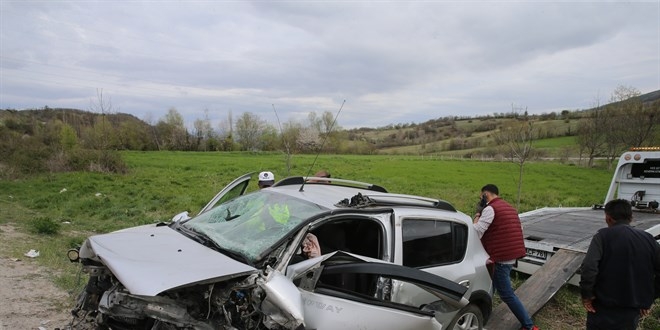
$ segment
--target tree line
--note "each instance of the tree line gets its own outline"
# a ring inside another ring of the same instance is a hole
[[[598,99],[595,106],[585,114],[584,120],[579,122],[577,134],[577,140],[580,150],[580,155],[585,155],[588,159],[588,166],[593,166],[594,157],[607,157],[609,166],[618,158],[622,151],[630,147],[655,146],[659,144],[660,136],[657,131],[660,123],[660,100],[657,99],[649,102],[644,102],[639,91],[633,87],[618,86],[612,94],[608,104],[602,105]]]
[[[377,153],[380,148],[404,145],[421,145],[423,153],[443,151],[429,147],[424,149],[425,144],[445,140],[443,150],[475,149],[470,155],[496,152],[521,164],[534,154],[533,141],[559,134],[575,136],[579,155],[587,158],[590,167],[596,157],[607,157],[613,161],[627,147],[657,144],[660,118],[660,91],[654,92],[657,97],[644,99],[636,88],[619,86],[604,106],[597,102],[592,109],[530,116],[525,108],[512,106],[512,111],[471,118],[447,117],[435,119],[419,124],[395,124],[380,129],[392,132],[377,138],[370,134],[379,129],[364,128],[344,130],[336,123],[333,114],[327,111],[320,114],[311,111],[304,121],[291,120],[275,125],[250,112],[243,112],[235,118],[231,111],[226,113],[226,118],[214,127],[206,110],[203,117],[188,125],[176,108],[170,108],[164,116],[155,121],[150,118],[139,119],[131,115],[114,111],[111,102],[99,92],[89,111],[69,109],[0,110],[0,169],[7,173],[30,173],[47,171],[96,170],[120,172],[126,169],[116,151],[121,150],[240,151],[258,152],[263,151],[284,152],[287,156],[298,153],[315,153],[370,154]],[[553,132],[539,122],[550,119],[577,122],[577,129],[568,128],[564,133]],[[459,128],[458,121],[474,122],[469,131]],[[491,140],[471,135],[486,132]]]

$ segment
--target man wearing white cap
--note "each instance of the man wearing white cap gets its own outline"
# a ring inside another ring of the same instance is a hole
[[[259,173],[259,180],[258,185],[260,190],[261,189],[269,187],[273,185],[275,181],[275,178],[272,172],[266,171],[262,171],[264,172]]]

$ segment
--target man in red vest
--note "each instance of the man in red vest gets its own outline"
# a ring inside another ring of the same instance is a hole
[[[516,209],[498,196],[499,191],[496,185],[488,184],[481,189],[481,204],[484,208],[473,218],[474,226],[480,236],[482,243],[490,258],[495,264],[493,278],[493,285],[503,302],[505,302],[511,311],[520,322],[523,330],[538,330],[539,328],[535,326],[528,313],[512,289],[510,278],[510,273],[517,260],[526,255],[521,223]]]

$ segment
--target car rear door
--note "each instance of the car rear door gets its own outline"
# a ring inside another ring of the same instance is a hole
[[[476,279],[476,268],[469,251],[468,237],[470,228],[462,222],[453,220],[433,217],[407,217],[400,220],[401,226],[397,227],[395,241],[401,242],[396,246],[395,263],[416,268],[448,279],[466,287],[469,295],[472,291],[472,284]],[[413,305],[419,305],[432,302],[435,298],[417,287],[395,280],[392,287],[392,300],[401,303]],[[457,306],[447,306],[447,311],[458,312]]]

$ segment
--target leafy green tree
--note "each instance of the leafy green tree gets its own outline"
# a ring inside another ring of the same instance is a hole
[[[260,141],[262,133],[262,130],[265,126],[265,122],[257,115],[250,112],[244,112],[236,121],[236,130],[235,130],[237,141],[242,145],[242,150],[246,150],[250,151],[259,150],[260,146]]]
[[[162,147],[168,150],[188,150],[189,148],[188,133],[184,121],[183,116],[178,112],[176,108],[173,107],[168,110],[168,112],[163,119],[159,120],[156,126],[156,130],[159,137],[158,140],[161,141]]]
[[[274,126],[267,124],[265,124],[262,130],[260,140],[260,145],[262,150],[269,151],[275,151],[281,149],[282,143],[280,136]]]
[[[60,137],[60,144],[63,151],[70,151],[74,149],[78,146],[78,138],[75,130],[69,124],[65,124],[61,126]]]
[[[120,149],[133,150],[140,150],[144,151],[151,150],[157,150],[150,136],[150,128],[145,125],[140,125],[139,122],[133,121],[123,121],[119,126],[118,131],[118,136],[120,140]]]

